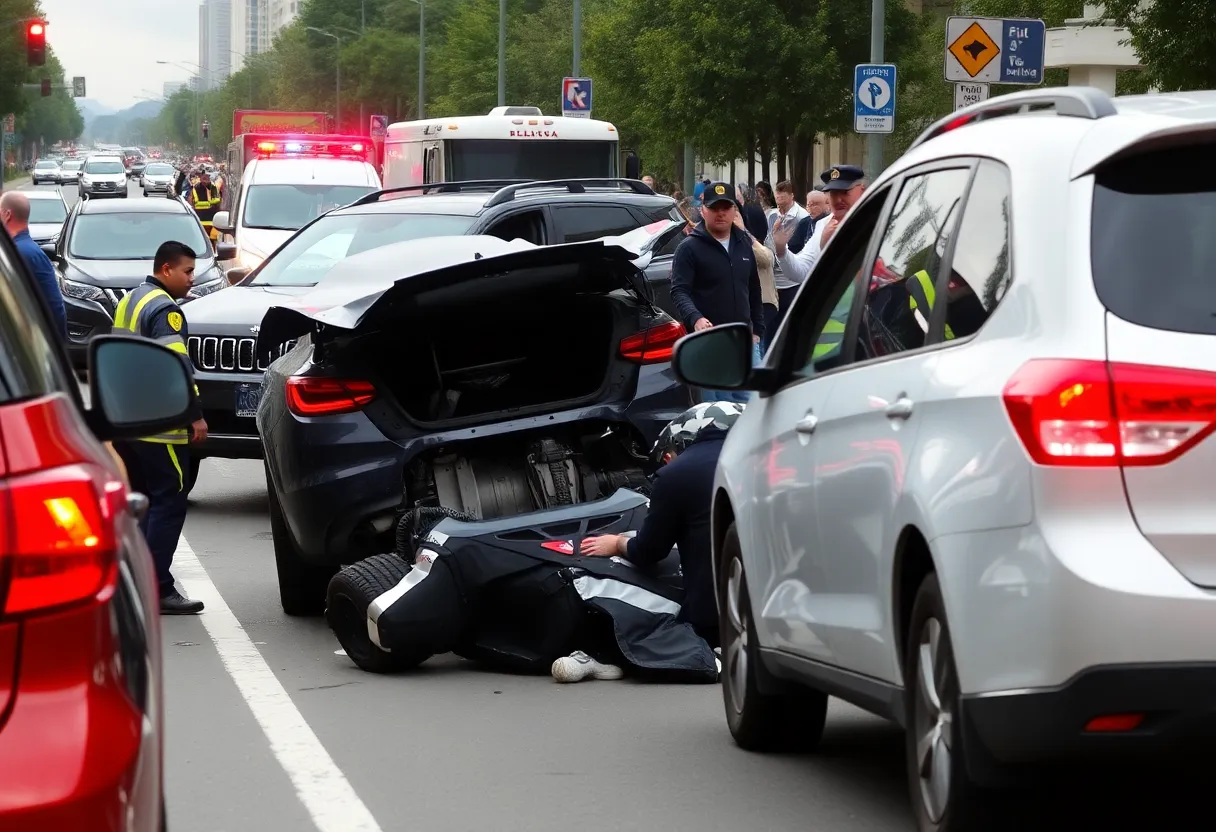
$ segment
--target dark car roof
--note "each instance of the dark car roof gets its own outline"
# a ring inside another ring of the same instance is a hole
[[[165,199],[105,200],[97,199],[83,200],[79,211],[85,214],[110,214],[155,213],[167,214],[178,213],[189,213],[185,205],[177,200]]]
[[[580,203],[593,202],[632,205],[648,209],[665,207],[676,203],[669,197],[656,194],[642,194],[618,188],[589,186],[582,191],[573,192],[564,187],[520,188],[511,199],[488,208],[487,205],[500,189],[492,188],[456,193],[438,193],[391,197],[367,204],[347,206],[332,213],[341,214],[370,214],[421,213],[475,216],[501,208],[505,210],[513,206],[536,204],[559,205],[564,202]]]

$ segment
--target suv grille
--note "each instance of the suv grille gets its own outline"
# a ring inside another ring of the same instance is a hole
[[[256,338],[242,337],[189,336],[188,343],[189,356],[194,366],[199,370],[242,372],[263,372],[267,369],[269,362],[256,360]],[[280,345],[275,356],[276,359],[292,349],[296,343],[295,339]]]

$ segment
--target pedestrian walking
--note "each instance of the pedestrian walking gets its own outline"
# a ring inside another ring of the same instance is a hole
[[[188,489],[187,473],[190,469],[189,443],[203,441],[207,435],[207,426],[196,398],[189,429],[182,428],[132,441],[119,442],[114,445],[125,465],[132,489],[146,495],[150,504],[140,524],[155,563],[160,592],[161,614],[195,614],[203,610],[203,602],[184,597],[177,588],[171,572],[172,560],[186,519]],[[179,353],[192,376],[192,368],[187,351],[188,327],[176,301],[186,296],[193,284],[196,253],[182,242],[168,241],[158,248],[153,263],[153,274],[124,297],[116,309],[114,328],[116,332],[131,332],[154,340]]]
[[[29,197],[19,191],[9,191],[0,196],[0,219],[33,277],[49,311],[57,332],[66,340],[67,334],[66,311],[55,268],[47,255],[29,234],[29,223],[31,208]]]
[[[671,299],[686,329],[698,331],[726,323],[747,323],[753,335],[755,363],[761,360],[760,343],[765,333],[763,301],[758,269],[749,234],[734,224],[738,208],[731,186],[724,182],[715,182],[705,188],[701,224],[679,244],[673,259],[671,282]],[[704,391],[705,400],[747,401],[751,395],[743,391]]]

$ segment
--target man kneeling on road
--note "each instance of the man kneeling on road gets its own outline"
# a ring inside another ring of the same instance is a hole
[[[711,499],[716,467],[727,432],[742,413],[745,405],[731,402],[705,402],[692,407],[665,427],[651,452],[655,462],[663,466],[654,477],[648,512],[636,536],[612,535],[584,538],[579,551],[583,557],[621,557],[642,568],[656,565],[670,554],[674,545],[679,551],[685,596],[678,620],[691,624],[693,630],[713,648],[719,645],[719,628],[711,559]],[[558,682],[577,682],[589,678],[612,680],[624,676],[620,666],[600,662],[583,651],[555,660],[551,672]]]

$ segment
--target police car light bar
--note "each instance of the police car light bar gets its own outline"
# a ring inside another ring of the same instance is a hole
[[[352,142],[313,141],[289,140],[291,141],[267,141],[259,142],[256,147],[258,153],[264,156],[279,155],[294,155],[315,157],[352,158],[364,158],[368,149],[368,143],[359,141]]]

